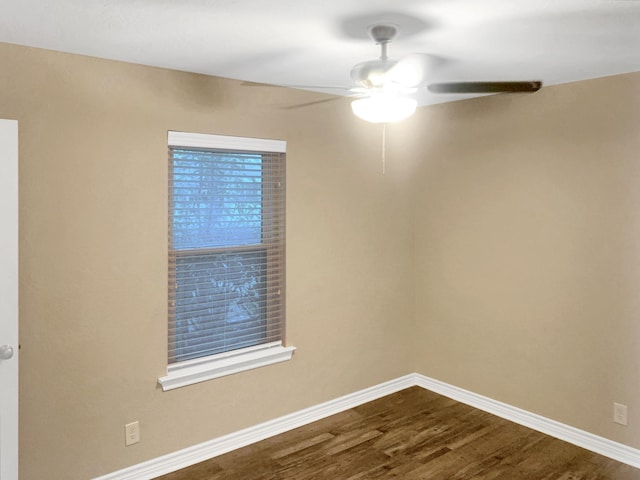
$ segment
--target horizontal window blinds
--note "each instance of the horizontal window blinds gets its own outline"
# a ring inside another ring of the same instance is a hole
[[[175,146],[169,147],[169,364],[284,340],[285,241],[285,156],[284,152],[234,151]]]

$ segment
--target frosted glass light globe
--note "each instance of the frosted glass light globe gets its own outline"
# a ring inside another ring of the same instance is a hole
[[[415,111],[418,103],[415,99],[393,95],[380,94],[355,100],[351,104],[353,113],[360,118],[366,121],[374,123],[394,123],[405,119],[411,116]]]

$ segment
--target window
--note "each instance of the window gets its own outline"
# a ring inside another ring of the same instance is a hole
[[[169,198],[168,375],[158,380],[165,390],[289,359],[295,348],[283,346],[285,320],[285,142],[281,141],[169,132]]]

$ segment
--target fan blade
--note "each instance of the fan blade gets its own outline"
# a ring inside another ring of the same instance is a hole
[[[358,91],[363,89],[358,89],[353,87],[333,85],[300,85],[278,84],[273,84],[263,83],[248,81],[243,81],[241,86],[253,87],[276,88],[285,88],[307,90],[317,91],[320,90],[332,90],[348,92]]]
[[[330,98],[313,101],[307,102],[299,104],[287,106],[288,107],[282,107],[286,110],[292,110],[300,108],[303,108],[319,104],[330,102],[341,99],[343,97],[334,97]]]
[[[338,95],[340,97],[360,97],[369,93],[370,93],[371,89],[355,86],[350,87],[333,85],[287,85],[267,84],[248,81],[243,81],[241,85],[251,87],[276,88],[284,88],[310,91],[332,95]]]
[[[542,81],[511,81],[509,82],[458,82],[430,84],[427,89],[434,93],[457,94],[492,93],[532,93],[538,91],[542,86]]]

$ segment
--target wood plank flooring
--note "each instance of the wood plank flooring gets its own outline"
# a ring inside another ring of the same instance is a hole
[[[160,477],[155,480],[365,480],[388,479],[423,480],[640,480],[640,470],[615,461],[502,419],[418,387],[413,387],[397,393],[173,473]]]

